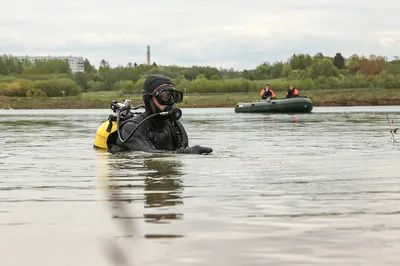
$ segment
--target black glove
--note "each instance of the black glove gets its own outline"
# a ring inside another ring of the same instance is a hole
[[[177,150],[177,153],[194,154],[207,154],[212,152],[213,150],[213,149],[206,147],[204,147],[197,145],[194,146],[186,148],[181,148]]]

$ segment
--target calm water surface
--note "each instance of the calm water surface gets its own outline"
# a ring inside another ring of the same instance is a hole
[[[400,123],[400,106],[394,107],[381,107],[315,108],[312,114],[235,114],[232,109],[184,109],[182,121],[189,135],[191,145],[198,144],[214,148],[212,155],[155,155],[139,153],[110,154],[92,149],[96,129],[110,114],[112,110],[0,110],[0,245],[1,249],[0,264],[5,266],[24,265],[56,266],[85,265],[113,265],[118,260],[132,265],[400,265],[400,145],[392,145],[385,111],[398,127]]]

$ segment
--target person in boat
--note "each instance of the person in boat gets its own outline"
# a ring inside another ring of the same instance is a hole
[[[267,84],[265,88],[261,90],[260,94],[263,100],[264,99],[276,99],[275,93],[274,93],[272,89],[271,89],[269,84]]]
[[[290,86],[286,94],[286,98],[291,98],[300,96],[299,95],[299,91],[293,86],[295,85],[290,85]]]
[[[169,112],[172,113],[175,111],[181,112],[176,108],[176,103],[182,102],[183,98],[183,92],[176,90],[173,82],[169,77],[159,74],[152,74],[145,79],[142,90],[142,98],[144,103],[145,111],[125,121],[120,129],[121,137],[116,139],[116,144],[119,148],[137,151],[141,151],[153,153],[174,153],[197,154],[207,154],[213,151],[211,148],[197,145],[189,147],[189,141],[186,131],[181,123],[177,119],[173,119],[168,115],[156,115],[150,118],[147,118],[153,114]],[[140,122],[141,124],[132,135],[131,132],[137,127]],[[127,141],[120,141],[129,137]],[[149,119],[143,122],[145,118]],[[178,116],[180,117],[181,113]]]

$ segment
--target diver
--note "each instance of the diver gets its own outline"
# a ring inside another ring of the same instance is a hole
[[[299,91],[293,86],[295,85],[290,85],[290,86],[286,94],[286,98],[298,97],[299,95]]]
[[[115,145],[121,149],[140,151],[155,153],[175,153],[198,154],[207,154],[214,151],[210,148],[197,145],[189,147],[189,141],[186,131],[182,125],[178,120],[181,114],[180,109],[176,108],[176,103],[183,102],[183,92],[176,90],[173,82],[170,78],[160,74],[152,74],[145,79],[142,90],[142,97],[146,111],[124,121],[119,130],[118,134],[120,134],[116,139]],[[162,115],[168,112],[178,116],[174,118],[169,115]]]
[[[269,84],[267,84],[265,88],[261,90],[260,94],[261,94],[262,99],[276,99],[276,97],[274,91],[271,89]]]

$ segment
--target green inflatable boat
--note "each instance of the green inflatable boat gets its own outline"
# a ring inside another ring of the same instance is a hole
[[[310,98],[302,96],[292,98],[273,99],[267,100],[257,100],[250,102],[244,102],[238,103],[234,109],[235,113],[310,113],[313,108],[313,104]]]

